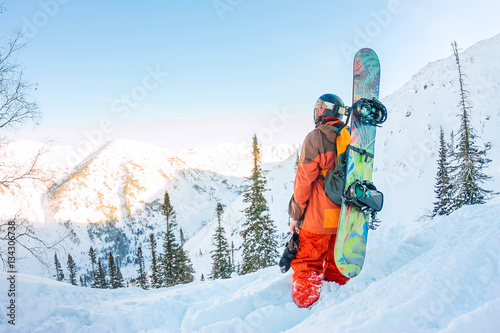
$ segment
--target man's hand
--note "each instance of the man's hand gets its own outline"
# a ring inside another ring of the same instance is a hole
[[[298,221],[296,220],[292,220],[290,223],[290,233],[292,234],[296,233],[296,229],[298,224]]]

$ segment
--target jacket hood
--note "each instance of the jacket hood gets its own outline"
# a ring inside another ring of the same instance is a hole
[[[321,132],[325,134],[326,139],[332,143],[336,143],[336,139],[338,135],[338,133],[333,126],[329,125],[319,125],[317,129],[321,131]]]

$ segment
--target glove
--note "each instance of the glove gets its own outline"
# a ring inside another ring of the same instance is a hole
[[[300,249],[299,242],[299,236],[297,233],[293,233],[293,234],[285,249],[283,254],[279,262],[279,266],[281,270],[282,273],[286,273],[290,268],[291,261],[295,258],[295,256]]]

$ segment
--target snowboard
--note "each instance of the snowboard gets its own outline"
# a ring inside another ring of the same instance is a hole
[[[360,273],[364,264],[369,225],[370,215],[353,206],[348,205],[344,200],[342,204],[334,254],[337,267],[344,276],[352,278]],[[352,111],[351,118],[351,140],[350,145],[359,149],[349,149],[346,168],[346,188],[356,180],[372,180],[374,148],[375,148],[376,127],[357,118]],[[354,58],[353,93],[353,104],[361,98],[379,98],[380,66],[378,57],[373,50],[365,48],[358,51]],[[363,154],[364,149],[367,153]]]

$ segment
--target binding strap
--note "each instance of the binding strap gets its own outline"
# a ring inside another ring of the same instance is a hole
[[[365,157],[365,162],[368,162],[368,158],[374,159],[374,154],[370,153],[364,149],[354,146],[353,146],[349,144],[347,147],[347,148],[352,150],[356,152],[361,155],[364,155]]]

